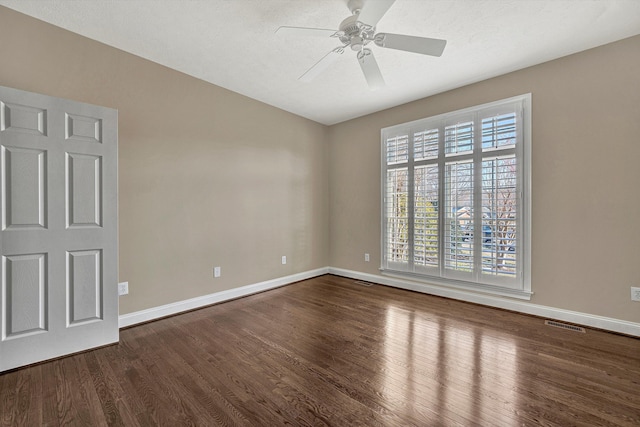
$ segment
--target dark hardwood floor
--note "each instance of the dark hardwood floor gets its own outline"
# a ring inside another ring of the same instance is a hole
[[[449,425],[472,426],[640,426],[640,340],[595,330],[580,333],[545,326],[542,319],[381,286],[364,287],[349,279],[326,275],[267,292],[123,330],[120,344],[29,367],[0,375],[0,424],[10,426],[70,425],[89,426],[114,425],[136,426],[229,425],[264,426],[430,426]]]

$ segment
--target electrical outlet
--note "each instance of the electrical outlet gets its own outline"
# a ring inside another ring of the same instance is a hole
[[[640,303],[640,287],[631,287],[631,300],[634,301],[639,301]]]
[[[217,278],[221,276],[221,267],[214,267],[214,272],[213,270],[214,278]]]
[[[366,254],[365,252],[364,257],[365,262],[369,262],[370,260],[370,256],[367,252]]]
[[[286,256],[282,256],[281,262],[284,266],[287,262],[287,258]]]
[[[128,282],[120,282],[122,283],[118,283],[118,294],[119,296],[126,295],[129,293],[128,286]]]

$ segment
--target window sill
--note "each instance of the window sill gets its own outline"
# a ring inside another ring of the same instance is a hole
[[[533,292],[525,290],[511,289],[498,286],[476,283],[473,284],[466,282],[456,280],[439,278],[432,278],[420,274],[384,269],[380,268],[381,275],[402,279],[407,279],[422,284],[430,286],[435,286],[469,291],[473,292],[525,300],[530,300]]]

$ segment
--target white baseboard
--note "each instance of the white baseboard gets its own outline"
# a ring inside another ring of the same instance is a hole
[[[625,334],[640,337],[640,323],[636,323],[602,316],[529,303],[523,301],[489,295],[479,294],[462,290],[415,282],[408,280],[359,272],[345,269],[330,267],[326,267],[211,294],[119,316],[119,327],[122,328],[206,306],[253,294],[303,280],[327,274],[331,274],[443,297],[480,304],[577,324]]]
[[[356,279],[423,293],[495,307],[557,320],[564,321],[634,336],[640,337],[640,323],[636,323],[612,318],[529,303],[522,301],[488,295],[478,294],[461,290],[414,282],[407,280],[382,276],[338,268],[328,267],[328,273],[336,275]]]
[[[249,295],[282,286],[299,281],[323,275],[328,273],[329,269],[328,267],[318,269],[304,272],[228,290],[223,291],[173,303],[122,315],[119,316],[119,327],[121,328],[179,313]]]

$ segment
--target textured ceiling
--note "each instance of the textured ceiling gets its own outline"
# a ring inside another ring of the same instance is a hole
[[[383,89],[370,92],[353,52],[348,51],[324,73],[308,84],[296,79],[328,52],[340,44],[334,39],[312,38],[299,39],[273,34],[281,25],[336,28],[350,13],[344,0],[0,0],[0,4],[69,30],[258,100],[324,124],[332,124],[611,42],[640,33],[640,0],[397,0],[377,25],[377,31],[447,39],[448,43],[442,57],[437,58],[376,47],[372,47],[387,84]]]

